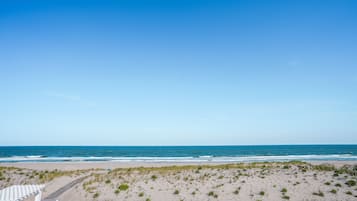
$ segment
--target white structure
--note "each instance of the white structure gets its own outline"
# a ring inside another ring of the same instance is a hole
[[[35,196],[35,201],[41,201],[42,191],[42,190],[44,187],[44,185],[14,185],[1,190],[0,191],[0,201],[21,201],[31,196]]]

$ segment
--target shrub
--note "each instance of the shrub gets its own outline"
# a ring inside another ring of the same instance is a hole
[[[152,174],[151,179],[155,181],[157,178],[157,176],[156,175],[153,175]]]
[[[320,197],[324,197],[324,193],[320,191],[318,192],[313,192],[313,195],[320,196]]]
[[[259,194],[259,195],[264,196],[265,194],[265,192],[264,191],[260,191]]]
[[[139,197],[143,197],[144,195],[143,191],[142,193],[141,191],[138,195]]]
[[[286,187],[285,189],[284,187],[281,191],[282,193],[286,193],[287,191]]]
[[[334,189],[333,189],[329,192],[335,194],[338,192]]]
[[[175,190],[174,193],[175,195],[179,194],[179,190]]]
[[[327,164],[322,164],[320,165],[316,165],[313,167],[315,170],[322,171],[336,171],[336,169],[333,165]]]
[[[348,180],[345,184],[349,186],[349,187],[354,186],[356,185],[356,181],[352,180]]]
[[[215,198],[218,198],[218,196],[215,192],[211,191],[208,193],[208,196],[211,196]]]
[[[291,198],[289,196],[285,195],[281,197],[283,198],[281,199],[289,200]]]
[[[95,198],[99,197],[99,193],[97,191],[93,196],[93,198]]]
[[[336,187],[340,187],[343,186],[339,183],[335,184]]]
[[[126,184],[121,184],[118,188],[119,190],[124,191],[128,189],[130,187]]]

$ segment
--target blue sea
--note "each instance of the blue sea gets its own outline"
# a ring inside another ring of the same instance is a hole
[[[281,161],[300,160],[304,161],[321,160],[357,160],[357,145],[258,145],[256,146],[12,146],[0,147],[0,163],[11,162],[39,162],[84,161],[113,161],[126,162],[130,161],[145,162],[241,162],[264,161]]]

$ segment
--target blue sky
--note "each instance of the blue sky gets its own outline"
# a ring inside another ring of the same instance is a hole
[[[155,0],[83,1],[0,1],[0,145],[179,145],[240,144],[286,144],[357,143],[357,2],[352,0],[318,1],[259,1],[255,0],[239,1],[182,0],[164,1]]]

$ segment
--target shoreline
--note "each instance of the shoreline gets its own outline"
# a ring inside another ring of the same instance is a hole
[[[133,161],[129,162],[115,161],[75,161],[77,162],[69,161],[64,162],[20,162],[4,163],[0,163],[0,167],[10,167],[23,168],[37,170],[55,170],[55,169],[64,171],[77,170],[100,169],[110,169],[123,168],[146,167],[157,167],[180,166],[192,166],[209,165],[213,166],[217,165],[234,164],[240,164],[263,163],[271,163],[288,162],[292,161],[280,161],[246,162],[229,162],[231,161],[223,162],[211,162],[207,161],[203,162],[177,162],[179,161],[171,162],[139,162]],[[344,165],[357,165],[357,160],[352,161],[350,160],[343,161],[341,160],[336,161],[328,160],[313,160],[309,161],[301,160],[298,162],[305,162],[313,165],[326,164],[331,164],[336,167],[340,167]]]

